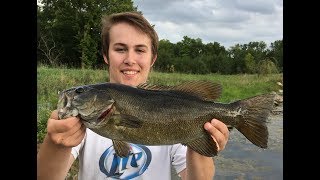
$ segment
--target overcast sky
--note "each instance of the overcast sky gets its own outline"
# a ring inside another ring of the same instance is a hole
[[[166,39],[173,43],[181,41],[185,35],[191,38],[200,38],[203,43],[216,42],[227,48],[236,44],[246,44],[253,41],[262,41],[266,42],[268,46],[276,40],[282,40],[283,36],[283,0],[133,0],[135,6],[138,6],[138,10],[141,11],[151,24],[154,24],[160,40]]]

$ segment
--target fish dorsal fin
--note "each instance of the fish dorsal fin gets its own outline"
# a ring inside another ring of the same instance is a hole
[[[140,85],[136,87],[139,88],[149,90],[173,90],[182,92],[193,95],[205,100],[215,100],[219,98],[222,92],[222,88],[221,84],[215,83],[208,81],[203,80],[201,81],[188,81],[175,86],[154,85],[152,84],[146,83],[140,84]]]
[[[151,84],[146,82],[146,83],[139,84],[137,87],[137,88],[149,90],[170,90],[174,87],[172,86],[159,85]]]

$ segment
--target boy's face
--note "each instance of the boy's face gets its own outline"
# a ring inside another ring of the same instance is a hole
[[[109,57],[109,60],[105,55],[104,58],[105,62],[109,65],[109,74],[110,82],[115,83],[119,83],[132,86],[136,86],[147,81],[147,80],[151,67],[156,59],[156,55],[152,60],[152,54],[151,41],[149,37],[145,34],[134,27],[126,23],[119,23],[111,27],[110,32]]]

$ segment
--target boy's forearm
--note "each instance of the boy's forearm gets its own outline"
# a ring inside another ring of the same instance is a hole
[[[212,180],[214,176],[215,171],[214,162],[212,157],[209,157],[203,156],[194,151],[189,148],[188,147],[186,160],[187,162],[187,166],[186,171],[185,180]]]
[[[57,145],[50,141],[50,139],[46,136],[43,142],[37,155],[37,179],[40,180],[64,180],[74,160],[73,156],[71,154],[71,150],[72,148],[67,147],[63,147],[59,145]]]

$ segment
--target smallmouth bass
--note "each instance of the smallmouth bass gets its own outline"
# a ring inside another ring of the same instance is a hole
[[[257,146],[263,148],[267,148],[268,138],[268,128],[266,122],[268,116],[272,110],[274,102],[274,94],[264,94],[228,103],[220,103],[215,101],[221,94],[222,88],[220,84],[207,81],[189,81],[176,86],[165,86],[153,85],[145,83],[135,87],[113,83],[104,83],[87,85],[75,87],[65,90],[60,94],[59,101],[57,106],[59,119],[62,119],[73,116],[78,116],[83,122],[87,128],[104,137],[112,139],[116,153],[121,157],[128,155],[130,148],[127,142],[138,144],[151,145],[167,145],[179,143],[187,146],[200,154],[210,157],[217,155],[217,146],[210,135],[204,128],[204,124],[214,118],[218,119],[227,125],[235,128],[239,131],[251,142]]]

